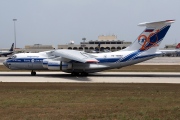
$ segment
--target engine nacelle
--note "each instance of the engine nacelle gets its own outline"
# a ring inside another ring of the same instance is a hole
[[[44,68],[48,68],[48,62],[53,60],[51,59],[44,59],[42,65]]]
[[[56,61],[53,60],[49,61],[48,60],[47,67],[50,71],[51,70],[61,70],[64,71],[62,70],[72,69],[72,65],[73,64],[60,61]]]
[[[44,59],[43,62],[43,64],[42,64],[44,68],[46,68],[50,70],[62,70],[63,71],[68,69],[72,69],[72,63],[63,62],[59,60],[49,59]]]
[[[61,70],[61,61],[48,61],[47,68],[50,70]]]

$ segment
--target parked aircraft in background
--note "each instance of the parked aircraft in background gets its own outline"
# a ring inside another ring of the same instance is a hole
[[[176,49],[180,49],[180,43],[178,43],[176,47]]]
[[[65,72],[70,73],[73,75],[88,75],[88,73],[92,73],[115,68],[120,68],[148,60],[163,54],[163,52],[162,52],[158,49],[160,44],[165,36],[174,20],[166,20],[164,21],[152,22],[148,22],[139,24],[139,26],[145,26],[146,28],[130,46],[122,50],[114,52],[102,53],[94,53],[90,54],[83,51],[69,50],[63,50],[65,49],[57,50],[53,50],[44,52],[34,53],[21,53],[13,55],[12,57],[3,62],[6,67],[13,70],[31,70],[31,75],[36,75],[36,70],[57,70]]]
[[[2,56],[2,55],[6,57],[8,56],[6,55],[9,55],[13,53],[14,51],[14,43],[13,43],[10,49],[8,50],[10,51],[0,51],[0,56]]]
[[[171,56],[174,54],[179,54],[180,52],[180,43],[178,43],[176,47],[176,49],[170,50],[159,50],[164,54],[162,55]]]

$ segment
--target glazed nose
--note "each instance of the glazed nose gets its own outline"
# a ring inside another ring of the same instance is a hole
[[[2,63],[8,68],[8,65],[6,60]]]

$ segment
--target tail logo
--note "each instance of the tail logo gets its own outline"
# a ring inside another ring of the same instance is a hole
[[[148,49],[154,46],[158,46],[157,42],[158,44],[158,35],[157,35],[159,31],[158,29],[156,32],[152,33],[147,36],[143,34],[138,37],[138,42],[141,46],[140,50],[142,50],[143,51]],[[151,39],[152,35],[153,37],[155,34],[155,39]]]
[[[180,47],[180,42],[176,47],[176,49],[179,49]]]

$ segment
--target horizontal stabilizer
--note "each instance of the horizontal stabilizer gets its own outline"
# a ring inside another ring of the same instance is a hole
[[[170,24],[175,22],[175,20],[166,20],[164,21],[151,22],[146,22],[138,24],[138,26],[147,26],[151,25],[164,24]]]

